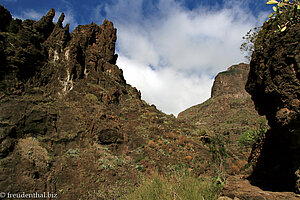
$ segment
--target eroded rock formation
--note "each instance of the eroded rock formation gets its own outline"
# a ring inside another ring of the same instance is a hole
[[[266,116],[271,128],[267,133],[264,142],[256,147],[263,147],[254,149],[251,158],[254,163],[256,162],[252,177],[253,182],[269,189],[278,190],[292,190],[296,187],[299,193],[299,175],[294,174],[299,171],[300,163],[300,67],[300,33],[299,21],[283,32],[273,32],[277,28],[274,24],[274,19],[269,22],[264,24],[258,36],[255,46],[255,51],[251,59],[249,77],[246,85],[246,89],[251,95],[257,109],[260,114]]]
[[[248,64],[247,64],[242,63],[238,65],[234,65],[228,68],[227,71],[222,72],[217,75],[214,82],[211,92],[211,97],[213,98],[219,96],[225,96],[227,95],[232,97],[239,98],[244,96],[248,97],[249,95],[244,89],[247,79],[250,68]]]

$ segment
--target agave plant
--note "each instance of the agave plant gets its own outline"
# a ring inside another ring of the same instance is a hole
[[[267,5],[271,5],[276,4],[276,6],[273,6],[273,10],[274,12],[268,16],[269,19],[274,18],[279,14],[286,10],[289,10],[293,12],[293,15],[289,17],[289,18],[287,21],[280,25],[278,25],[278,27],[281,32],[285,31],[290,23],[297,18],[299,19],[300,3],[300,1],[298,0],[291,1],[289,0],[282,0],[278,2],[279,1],[273,0],[268,0]]]

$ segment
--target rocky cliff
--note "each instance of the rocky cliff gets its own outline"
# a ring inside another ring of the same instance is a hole
[[[249,71],[249,66],[250,65],[242,63],[238,65],[234,65],[228,68],[227,71],[222,72],[218,74],[215,78],[211,92],[211,98],[214,98],[220,96],[227,96],[239,98],[244,96],[248,97],[250,95],[245,91],[244,86],[245,86]]]
[[[276,32],[278,20],[288,16],[286,12],[279,16],[265,23],[256,40],[255,49],[250,65],[250,71],[248,80],[246,86],[246,90],[250,93],[252,98],[259,113],[266,116],[269,122],[271,129],[267,132],[265,140],[254,147],[251,159],[255,164],[254,172],[252,176],[253,182],[268,189],[277,190],[292,190],[296,189],[299,193],[300,181],[300,105],[300,43],[299,45],[300,37],[299,14],[284,32]],[[297,10],[290,12],[292,13],[297,12]]]
[[[246,165],[248,157],[250,153],[251,146],[241,146],[238,141],[242,134],[246,134],[249,131],[254,131],[264,124],[264,117],[259,116],[255,108],[250,96],[245,90],[245,86],[250,68],[249,64],[240,64],[231,66],[225,71],[218,74],[215,79],[211,92],[211,98],[201,104],[192,107],[182,112],[178,116],[178,118],[189,123],[191,123],[201,129],[205,130],[209,138],[220,137],[226,142],[226,148],[228,155],[230,155],[227,161],[229,173],[236,174]]]
[[[116,30],[111,22],[105,20],[101,26],[93,23],[89,25],[79,26],[70,34],[68,25],[63,27],[64,14],[61,15],[57,23],[52,22],[56,11],[52,9],[38,21],[13,19],[8,11],[0,5],[0,131],[0,184],[1,192],[19,193],[46,192],[55,193],[61,199],[111,199],[118,198],[133,189],[141,176],[155,172],[164,173],[173,171],[183,166],[191,172],[197,174],[208,172],[210,152],[208,147],[198,140],[198,129],[161,112],[141,100],[139,91],[127,84],[120,69],[115,65],[117,57],[115,53]]]
[[[256,127],[260,120],[250,96],[244,89],[247,79],[249,71],[249,65],[240,63],[242,64],[231,66],[225,71],[218,74],[215,79],[211,92],[211,98],[201,104],[192,107],[182,112],[178,116],[178,118],[183,120],[192,122],[192,123],[209,131],[210,130],[225,135],[239,135],[245,131]]]

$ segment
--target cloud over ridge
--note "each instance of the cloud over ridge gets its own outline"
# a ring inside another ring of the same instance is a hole
[[[129,1],[131,0],[118,0],[114,3],[110,4],[100,4],[95,12],[104,12],[109,20],[113,21],[118,30],[117,52],[119,55],[118,66],[123,69],[125,78],[130,84],[138,88],[142,93],[142,98],[167,113],[172,113],[176,115],[181,111],[191,106],[202,102],[210,97],[210,89],[212,85],[214,77],[217,73],[224,70],[230,66],[245,61],[240,52],[239,48],[242,41],[242,37],[250,28],[262,24],[268,13],[260,13],[260,17],[255,17],[249,10],[249,5],[247,8],[247,1],[243,3],[236,1],[228,1],[222,6],[210,8],[199,6],[191,10],[183,7],[181,3],[173,0],[158,0],[153,3],[143,0]],[[151,10],[145,13],[144,9],[145,3]]]

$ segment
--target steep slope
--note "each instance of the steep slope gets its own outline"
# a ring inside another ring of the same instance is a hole
[[[68,26],[61,26],[65,15],[61,15],[57,23],[52,22],[55,12],[52,8],[40,21],[27,20],[23,21],[13,19],[8,11],[0,5],[0,59],[0,184],[1,192],[19,193],[48,192],[55,194],[61,199],[111,199],[119,197],[128,192],[138,181],[140,176],[157,172],[162,173],[173,172],[180,168],[184,168],[197,174],[209,171],[210,149],[199,140],[198,129],[161,112],[141,100],[139,91],[127,84],[120,69],[115,65],[117,57],[115,53],[116,31],[111,22],[105,20],[101,26],[94,24],[79,26],[70,34]]]
[[[235,140],[244,132],[250,129],[256,128],[263,118],[258,115],[250,96],[244,89],[249,71],[249,65],[240,63],[242,64],[230,66],[227,71],[222,72],[217,75],[214,82],[211,93],[211,98],[201,104],[192,107],[182,112],[178,116],[178,118],[192,123],[197,126],[212,132],[212,134],[218,134],[227,135]]]
[[[245,90],[245,86],[250,68],[248,64],[242,64],[230,66],[226,71],[222,72],[217,75],[214,82],[211,93],[211,98],[201,104],[192,107],[182,112],[178,116],[178,118],[189,123],[191,123],[197,127],[206,131],[209,138],[220,137],[224,140],[226,149],[229,156],[227,160],[228,169],[230,173],[236,173],[246,165],[251,148],[250,144],[245,146],[239,143],[239,139],[243,133],[247,135],[248,131],[253,131],[260,128],[260,126],[265,126],[265,118],[258,115],[250,96]]]
[[[300,67],[300,43],[299,9],[286,10],[275,18],[265,23],[258,35],[255,45],[255,50],[251,60],[249,77],[246,86],[246,90],[250,93],[253,100],[259,113],[266,116],[269,122],[270,130],[266,133],[266,137],[264,141],[254,147],[252,154],[252,160],[255,165],[254,171],[252,175],[252,182],[264,188],[278,191],[283,190],[300,191]],[[283,32],[277,31],[277,24],[281,24],[285,20],[291,20],[287,29]]]

